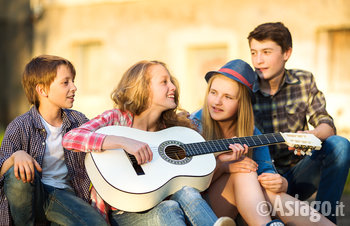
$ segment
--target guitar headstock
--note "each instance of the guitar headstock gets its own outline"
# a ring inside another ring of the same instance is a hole
[[[314,135],[313,134],[303,133],[281,133],[284,139],[286,144],[290,147],[292,147],[296,149],[293,153],[297,154],[297,150],[301,150],[301,154],[304,155],[311,155],[311,151],[314,150],[320,150],[322,146],[322,144],[321,140]]]

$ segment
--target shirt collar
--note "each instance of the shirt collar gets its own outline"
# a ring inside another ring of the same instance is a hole
[[[285,70],[284,77],[284,82],[283,80],[282,85],[284,85],[284,83],[291,84],[300,84],[300,82],[299,78],[296,77],[296,75],[292,74],[287,70]]]
[[[72,117],[71,114],[68,114],[66,109],[62,109],[61,113],[62,115],[62,122],[63,120],[62,127],[62,131],[67,131],[68,128],[70,128],[73,121],[74,120],[69,118]]]
[[[36,106],[32,106],[30,110],[30,112],[34,120],[33,121],[35,128],[40,129],[44,129],[44,127],[41,122],[40,118],[40,114]],[[62,131],[67,131],[65,130],[71,126],[71,120],[69,119],[70,115],[68,114],[67,113],[65,109],[62,109],[62,121],[63,119],[62,127]]]
[[[279,90],[286,84],[290,84],[292,85],[296,84],[300,84],[300,80],[293,74],[292,74],[287,70],[285,70],[283,77],[282,83],[281,84]],[[255,93],[259,91],[263,94],[265,94],[260,91],[259,82],[260,78],[258,76],[258,79],[254,82],[253,87],[253,92]]]
[[[39,112],[36,106],[33,105],[30,110],[30,114],[32,115],[33,119],[33,123],[35,128],[41,130],[39,129],[44,129],[44,126],[43,126],[41,121]]]

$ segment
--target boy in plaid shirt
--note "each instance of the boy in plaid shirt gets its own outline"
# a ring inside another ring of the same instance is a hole
[[[258,80],[255,84],[254,90],[256,100],[253,108],[257,127],[264,133],[277,132],[293,132],[312,133],[324,142],[320,151],[312,151],[312,156],[306,156],[302,155],[296,156],[284,145],[270,146],[270,152],[278,171],[287,179],[289,184],[287,193],[302,200],[308,199],[317,189],[316,200],[328,208],[323,214],[336,224],[336,208],[340,200],[349,170],[350,143],[347,139],[336,135],[336,130],[332,117],[326,112],[326,102],[323,93],[317,89],[314,76],[310,72],[302,70],[294,70],[285,69],[285,65],[292,52],[292,39],[289,30],[281,22],[260,24],[248,36],[252,62],[258,76]],[[308,124],[312,125],[314,129],[309,130]]]
[[[67,109],[72,107],[77,88],[74,84],[75,70],[71,62],[60,57],[47,55],[43,55],[32,59],[27,65],[22,77],[22,83],[27,97],[32,106],[30,110],[12,121],[7,128],[0,149],[0,167],[1,171],[0,180],[0,225],[25,225],[44,224],[46,220],[62,225],[108,225],[103,217],[88,203],[90,199],[89,190],[90,181],[86,173],[84,163],[85,153],[79,152],[64,151],[62,144],[62,137],[66,132],[83,124],[89,120],[82,113]]]

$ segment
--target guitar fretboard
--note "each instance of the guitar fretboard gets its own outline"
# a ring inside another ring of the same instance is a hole
[[[269,134],[255,135],[253,136],[234,138],[227,139],[213,140],[203,142],[183,144],[179,146],[185,150],[186,150],[186,156],[190,157],[191,156],[213,153],[221,152],[229,150],[229,144],[238,143],[242,145],[245,144],[250,148],[281,143],[286,142],[280,133],[271,133]]]

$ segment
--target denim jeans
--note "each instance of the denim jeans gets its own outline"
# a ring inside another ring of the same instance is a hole
[[[345,184],[348,175],[350,163],[350,144],[348,140],[342,137],[334,135],[328,138],[323,142],[321,150],[316,150],[312,151],[312,156],[307,156],[296,165],[283,175],[287,179],[289,184],[287,193],[294,197],[298,195],[297,199],[304,200],[308,198],[317,190],[316,200],[321,202],[314,207],[333,222],[336,223],[336,209],[340,201]]]
[[[217,217],[209,205],[202,197],[198,190],[194,189],[195,188],[185,186],[180,190],[171,196],[171,200],[178,202],[185,215],[185,216],[189,223],[189,225],[206,226],[211,226],[215,223],[218,218]]]
[[[15,177],[13,166],[5,173],[4,184],[4,191],[9,203],[11,214],[14,221],[15,225],[33,225],[38,221],[47,220],[60,225],[107,225],[107,224],[103,217],[91,206],[86,202],[74,194],[74,192],[68,189],[60,189],[45,185],[41,183],[39,174],[36,170],[34,182],[30,183],[24,183]]]
[[[164,226],[171,225],[182,226],[189,225],[208,226],[212,226],[217,219],[215,214],[207,203],[196,189],[186,186],[171,196],[170,200],[163,201],[150,210],[143,212],[136,213],[130,212],[125,212],[121,213],[118,211],[111,212],[109,216],[112,225],[124,226],[131,225],[135,226],[148,225],[155,225]]]

